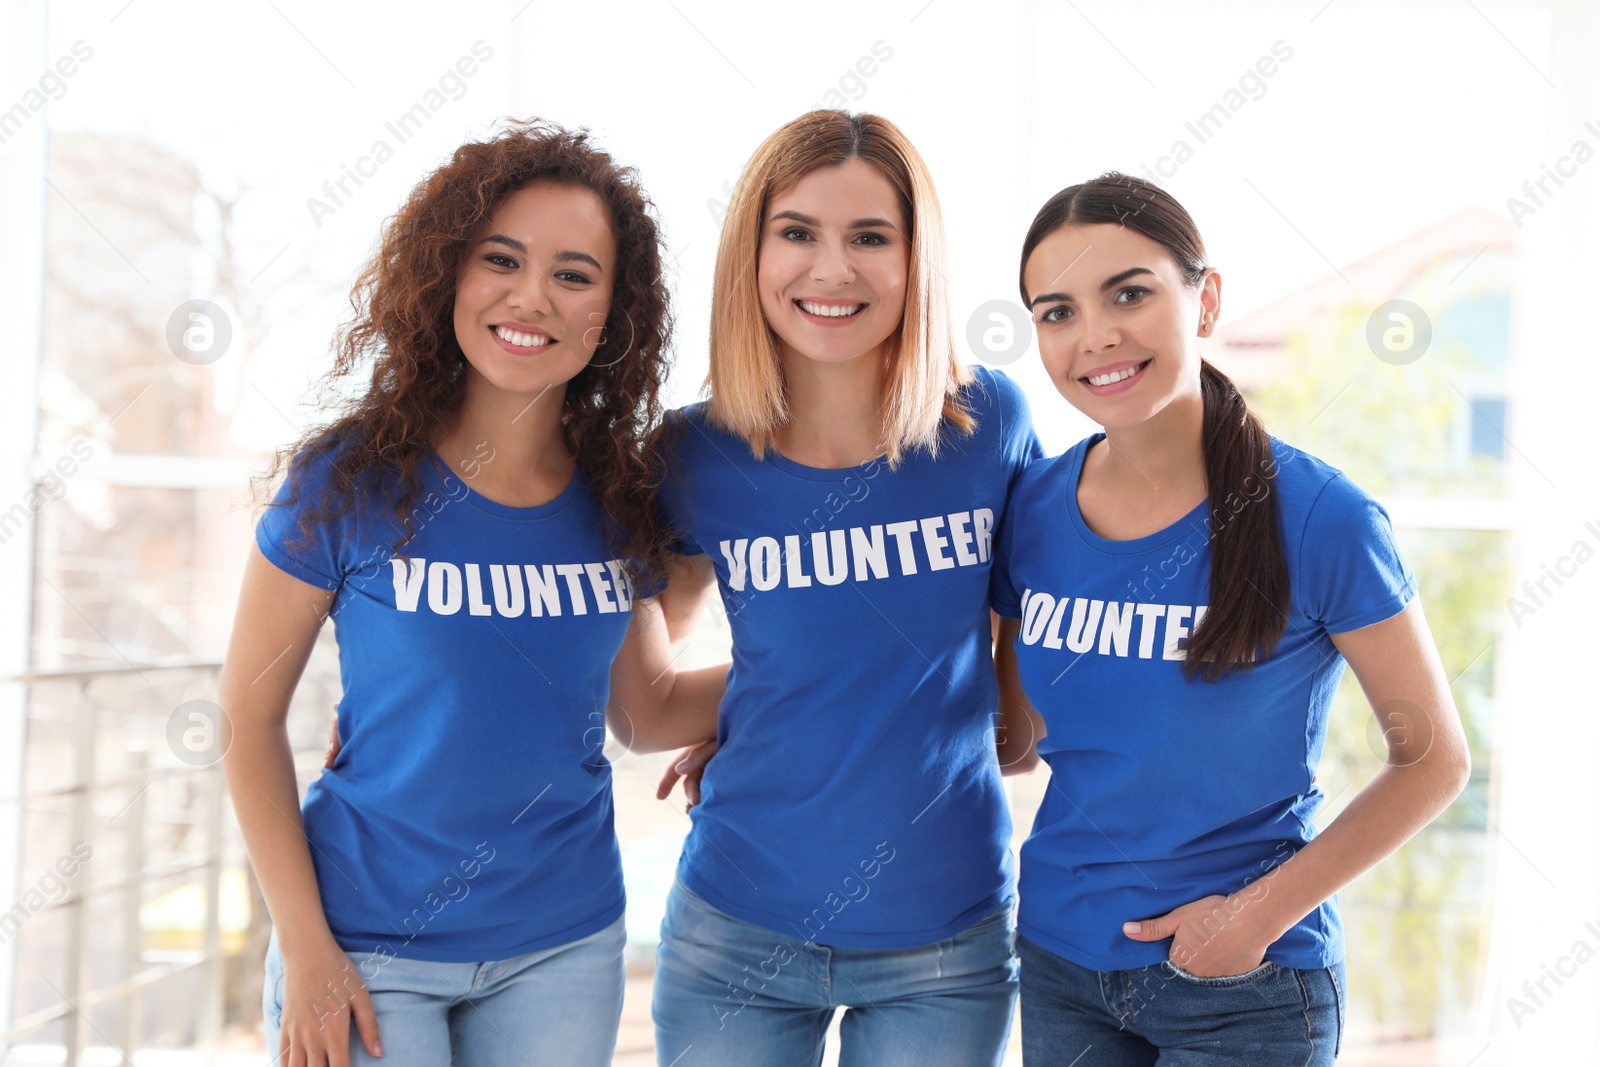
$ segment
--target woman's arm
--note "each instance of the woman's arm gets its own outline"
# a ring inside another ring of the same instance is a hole
[[[1329,826],[1285,862],[1237,893],[1195,901],[1161,917],[1127,925],[1124,932],[1140,942],[1175,937],[1170,957],[1179,967],[1201,976],[1237,975],[1260,965],[1267,947],[1324,901],[1386,857],[1441,813],[1465,786],[1471,769],[1467,741],[1418,597],[1390,620],[1331,637],[1355,674],[1380,723],[1389,750],[1385,765]]]
[[[1020,629],[1020,621],[991,614],[994,625],[993,657],[999,692],[999,701],[996,729],[996,751],[1002,775],[1031,774],[1042,762],[1036,750],[1036,744],[1045,734],[1044,722],[1025,695],[1018,676],[1015,640]]]
[[[224,767],[239,826],[274,924],[285,972],[282,1036],[279,1053],[287,1064],[292,1049],[295,1063],[347,1065],[351,1013],[369,1053],[383,1055],[368,992],[328,927],[299,811],[299,796],[286,722],[291,699],[335,594],[303,582],[279,570],[253,546],[246,566],[231,639],[219,682],[225,741]]]
[[[714,566],[709,556],[699,555],[673,555],[668,557],[666,587],[658,597],[673,652],[677,653],[691,636],[701,620],[711,600],[716,581]]]
[[[649,753],[696,744],[716,736],[718,706],[723,695],[728,664],[684,672],[675,666],[704,608],[716,577],[710,561],[706,556],[675,557],[668,569],[668,586],[659,596],[635,601],[629,631],[613,664],[607,722],[612,734],[636,752]]]

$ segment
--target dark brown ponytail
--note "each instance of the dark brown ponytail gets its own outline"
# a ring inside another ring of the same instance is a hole
[[[1201,386],[1204,407],[1202,441],[1209,500],[1210,562],[1209,603],[1206,614],[1185,643],[1185,671],[1191,681],[1198,672],[1207,681],[1217,680],[1226,670],[1249,666],[1271,654],[1285,630],[1289,601],[1288,576],[1279,531],[1275,478],[1276,464],[1268,434],[1230,378],[1202,359]]]
[[[1187,677],[1214,681],[1230,670],[1249,669],[1273,652],[1286,627],[1290,584],[1279,529],[1275,479],[1277,470],[1270,439],[1259,419],[1250,412],[1234,382],[1206,361],[1201,362],[1201,389],[1204,408],[1202,442],[1208,491],[1211,564],[1207,612],[1185,643]],[[1112,224],[1126,226],[1166,248],[1191,288],[1200,285],[1208,268],[1199,232],[1188,212],[1166,191],[1148,181],[1111,171],[1095,180],[1061,190],[1039,210],[1024,240],[1019,277],[1025,307],[1030,298],[1021,276],[1034,249],[1047,236],[1066,225]]]

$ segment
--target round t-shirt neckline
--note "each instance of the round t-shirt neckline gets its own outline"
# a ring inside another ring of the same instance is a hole
[[[1077,491],[1087,453],[1106,436],[1101,432],[1090,436],[1071,453],[1065,480],[1068,513],[1075,532],[1087,547],[1107,555],[1138,555],[1174,542],[1193,531],[1196,525],[1203,526],[1210,498],[1203,500],[1187,513],[1171,524],[1150,534],[1127,540],[1119,540],[1102,537],[1089,528],[1082,515],[1077,499]]]
[[[569,507],[583,489],[582,469],[575,468],[566,486],[551,501],[535,506],[516,506],[499,503],[473,490],[466,480],[452,471],[434,446],[430,446],[430,456],[433,461],[427,465],[427,470],[447,498],[459,499],[477,510],[495,517],[515,521],[541,521],[554,517]],[[460,482],[464,495],[454,496],[445,481],[446,476]]]
[[[859,464],[847,467],[833,468],[823,468],[804,465],[782,455],[774,448],[769,446],[762,460],[772,463],[776,468],[794,476],[811,481],[837,482],[853,474],[859,474],[866,468],[887,462],[887,452]]]

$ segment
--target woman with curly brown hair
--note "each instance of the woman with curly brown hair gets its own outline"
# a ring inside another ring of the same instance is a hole
[[[654,211],[634,177],[580,133],[531,122],[466,145],[414,189],[356,284],[329,384],[339,385],[370,364],[368,386],[339,417],[279,455],[287,475],[256,531],[220,689],[232,736],[225,762],[238,819],[275,925],[264,996],[270,1047],[289,1066],[359,1062],[609,1064],[622,1005],[623,890],[604,744],[606,724],[635,726],[634,747],[673,747],[713,736],[723,669],[675,673],[658,598],[665,536],[654,510],[647,434],[658,415],[670,324]],[[342,678],[337,756],[300,803],[284,720],[323,619],[335,618]]]

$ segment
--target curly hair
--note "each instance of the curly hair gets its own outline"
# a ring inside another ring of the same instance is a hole
[[[467,362],[453,328],[457,277],[473,236],[506,196],[538,180],[561,182],[593,191],[608,208],[617,246],[617,275],[602,342],[591,361],[567,384],[563,417],[564,437],[589,488],[610,520],[604,533],[609,547],[638,575],[660,575],[667,535],[655,501],[660,472],[646,439],[659,420],[672,323],[655,208],[638,183],[637,173],[594,146],[586,129],[570,130],[544,120],[507,120],[491,139],[464,143],[445,164],[414,187],[401,210],[386,222],[379,246],[355,281],[349,298],[355,315],[337,331],[334,366],[322,383],[330,394],[370,362],[370,382],[363,396],[344,402],[341,415],[281,450],[262,482],[273,485],[284,471],[326,455],[332,474],[321,497],[310,502],[299,523],[302,538],[318,523],[334,521],[352,509],[356,485],[379,484],[394,487],[396,518],[405,532],[395,551],[417,534],[407,514],[424,491],[419,467],[430,460],[433,440],[460,410],[464,398]],[[293,485],[286,505],[299,493]]]

